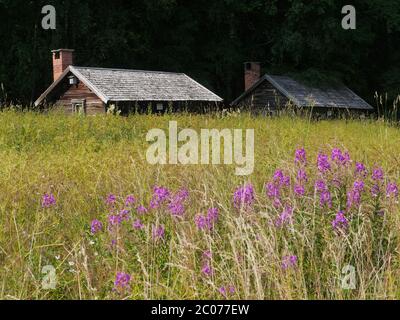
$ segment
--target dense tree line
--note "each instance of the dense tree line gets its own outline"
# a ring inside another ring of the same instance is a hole
[[[229,102],[243,91],[243,61],[255,60],[262,62],[264,72],[292,74],[307,81],[320,84],[342,82],[348,85],[372,103],[374,92],[388,92],[392,98],[400,92],[400,0],[351,0],[357,11],[357,30],[344,30],[341,25],[342,16],[341,9],[348,1],[328,0],[138,0],[133,1],[111,0],[54,0],[38,1],[16,0],[0,0],[0,101],[24,104],[30,104],[52,81],[50,49],[59,48],[72,48],[76,50],[75,64],[80,65],[174,71],[186,73],[216,92]],[[55,6],[57,13],[57,30],[42,30],[41,23],[43,16],[40,9],[47,4]]]

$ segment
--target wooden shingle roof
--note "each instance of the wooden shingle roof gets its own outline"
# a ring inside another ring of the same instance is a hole
[[[266,74],[256,83],[233,102],[232,105],[236,105],[244,98],[250,94],[260,85],[265,81],[269,81],[279,92],[285,96],[295,104],[300,107],[305,107],[312,106],[316,107],[337,108],[359,109],[368,110],[373,110],[373,107],[348,88],[344,86],[332,88],[317,88],[308,86],[286,76],[275,76]]]
[[[179,73],[149,71],[82,67],[70,66],[64,72],[57,81],[50,86],[34,104],[39,105],[46,97],[64,78],[70,74],[74,75],[88,87],[105,103],[123,101],[189,101],[220,102],[224,100],[185,74]]]

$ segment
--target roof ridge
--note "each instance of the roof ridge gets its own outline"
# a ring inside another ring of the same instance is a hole
[[[79,69],[88,69],[99,70],[118,71],[137,72],[156,73],[166,74],[185,75],[185,73],[179,72],[160,71],[148,70],[134,69],[114,68],[110,68],[94,67],[74,66],[73,65],[74,68]]]

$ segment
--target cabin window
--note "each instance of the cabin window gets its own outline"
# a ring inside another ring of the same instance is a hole
[[[72,103],[72,113],[80,115],[85,115],[86,113],[86,107],[85,100],[73,100]]]
[[[164,107],[162,103],[157,103],[156,107],[157,109],[157,111],[163,111],[164,109]]]

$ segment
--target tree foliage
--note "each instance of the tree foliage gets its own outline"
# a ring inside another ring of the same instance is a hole
[[[400,2],[396,0],[352,0],[357,12],[357,30],[345,30],[341,28],[342,8],[347,2],[334,0],[192,0],[137,0],[133,1],[73,0],[34,1],[18,0],[0,0],[0,82],[4,88],[0,93],[0,100],[24,104],[30,104],[51,82],[51,61],[50,50],[58,48],[72,48],[76,50],[75,64],[79,65],[145,69],[185,72],[223,97],[229,102],[243,91],[243,62],[253,60],[262,62],[264,72],[292,74],[309,82],[318,84],[344,82],[368,100],[372,101],[374,92],[387,92],[393,97],[400,93]],[[57,11],[57,30],[45,30],[41,29],[42,7],[48,4],[54,5]]]

